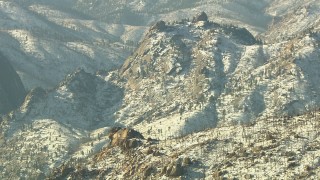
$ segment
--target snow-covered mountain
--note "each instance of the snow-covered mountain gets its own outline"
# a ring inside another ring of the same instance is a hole
[[[151,25],[160,20],[172,23],[184,19],[190,19],[199,12],[204,11],[209,15],[209,20],[222,24],[231,24],[246,28],[255,36],[265,33],[269,40],[284,38],[284,31],[280,37],[278,32],[293,26],[287,33],[286,37],[310,28],[316,28],[318,23],[317,0],[300,1],[288,0],[279,2],[270,0],[253,1],[247,0],[231,1],[233,0],[169,1],[164,0],[156,1],[150,0],[120,1],[91,0],[85,1],[80,0],[54,1],[12,0],[14,1],[0,1],[1,25],[0,36],[3,54],[8,56],[14,67],[18,72],[25,86],[29,90],[38,86],[46,88],[55,86],[67,74],[80,67],[92,73],[100,69],[112,70],[120,67],[124,60],[135,48]]]
[[[319,55],[318,2],[314,0],[303,1],[287,0],[279,2],[271,0],[252,1],[248,0],[156,1],[150,0],[116,1],[88,0],[48,1],[15,0],[0,1],[1,13],[1,50],[19,74],[29,93],[20,107],[1,117],[0,138],[0,179],[179,179],[214,179],[227,178],[250,179],[283,179],[304,178],[315,179],[320,173],[319,118]]]
[[[317,48],[318,36],[309,34],[304,37],[287,42],[263,45],[259,42],[245,29],[232,26],[219,25],[208,21],[188,22],[186,21],[171,25],[166,25],[161,21],[149,31],[139,48],[128,58],[119,72],[121,77],[127,79],[124,106],[120,112],[118,121],[131,126],[141,124],[141,127],[161,127],[164,122],[175,122],[175,130],[173,127],[167,135],[173,134],[178,135],[192,132],[197,129],[193,127],[198,124],[197,130],[201,130],[207,127],[214,127],[219,123],[243,123],[252,121],[259,116],[282,115],[290,116],[300,114],[319,106],[318,94],[319,90],[318,80],[319,76],[319,49]],[[167,128],[167,124],[162,127]]]
[[[316,0],[300,1],[288,0],[278,2],[274,2],[267,10],[268,13],[273,16],[273,20],[271,22],[268,30],[264,36],[267,41],[272,42],[276,41],[280,42],[285,40],[292,39],[298,36],[303,36],[308,33],[315,32],[319,32],[320,28],[320,13],[319,15],[320,2]]]
[[[26,88],[30,90],[35,87],[52,88],[62,80],[67,74],[72,72],[79,68],[83,68],[93,73],[100,69],[111,70],[119,67],[130,52],[133,47],[121,40],[121,36],[127,32],[131,33],[132,35],[142,33],[139,27],[127,27],[123,25],[118,26],[95,20],[87,16],[79,14],[71,9],[63,0],[59,3],[50,3],[44,2],[40,3],[31,1],[0,1],[1,23],[0,39],[1,49],[4,55],[8,57],[14,67],[18,72]]]
[[[86,1],[79,0],[55,1],[12,0],[14,1],[0,1],[1,27],[0,36],[3,54],[7,56],[19,74],[25,86],[29,90],[35,87],[52,88],[67,74],[80,67],[92,73],[100,69],[110,70],[119,68],[123,62],[136,46],[149,26],[161,19],[170,22],[179,21],[183,18],[192,18],[197,12],[206,11],[214,22],[240,25],[249,29],[256,35],[265,31],[267,24],[272,20],[268,14],[263,13],[268,1],[254,2],[248,0],[234,1],[209,0],[201,1],[168,1],[164,0],[156,1],[149,0],[121,1],[90,0]],[[252,16],[253,12],[257,16]]]
[[[7,179],[11,173],[14,178],[24,177],[28,179],[33,179],[44,173],[48,173],[53,168],[59,166],[82,151],[81,146],[99,136],[109,128],[115,126],[114,122],[113,115],[121,106],[123,94],[123,90],[116,86],[112,83],[100,76],[84,72],[84,70],[79,70],[67,76],[56,88],[49,90],[45,90],[41,88],[34,89],[26,96],[25,101],[19,109],[1,118],[1,154],[6,152],[10,155],[1,156],[2,170],[1,179]],[[97,148],[92,152],[97,152],[102,146],[106,144],[106,141],[98,141],[93,148]],[[18,151],[11,151],[10,148],[19,149]],[[21,162],[16,164],[17,160]]]

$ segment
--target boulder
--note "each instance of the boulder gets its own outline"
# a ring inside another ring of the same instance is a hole
[[[138,139],[144,139],[144,138],[141,133],[129,128],[123,128],[115,127],[117,128],[112,128],[108,136],[110,138],[111,142],[110,141],[111,146],[119,146],[124,149],[130,149],[138,147],[139,145],[140,140]]]
[[[206,13],[204,12],[200,12],[202,13],[197,14],[193,19],[194,24],[196,22],[203,21],[207,22],[208,21],[208,17]]]
[[[188,157],[184,157],[186,158],[183,158],[182,162],[182,166],[187,166],[191,165],[192,162],[190,158]]]
[[[169,177],[178,177],[183,175],[184,171],[182,165],[179,163],[173,163],[175,164],[171,164],[162,168],[161,173],[164,174]]]
[[[160,21],[158,22],[151,27],[151,30],[164,31],[166,29],[166,25],[164,21]]]
[[[146,168],[144,172],[144,177],[149,177],[152,173],[154,170],[154,168],[150,166]]]

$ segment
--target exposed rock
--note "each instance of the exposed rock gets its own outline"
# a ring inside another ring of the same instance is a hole
[[[109,138],[111,139],[111,142],[110,142],[112,146],[119,146],[124,149],[129,149],[134,148],[138,146],[140,141],[137,139],[144,139],[144,137],[138,132],[132,129],[126,128],[113,128],[109,134]]]
[[[160,21],[158,22],[152,26],[150,30],[154,30],[163,31],[166,29],[166,25],[164,21]]]
[[[291,161],[295,161],[296,159],[296,157],[289,157],[288,159],[289,163]]]
[[[165,166],[161,169],[161,174],[166,174],[167,170],[167,168],[169,167]]]
[[[41,87],[37,87],[37,88],[32,89],[27,95],[24,102],[22,106],[23,109],[27,109],[29,107],[33,104],[37,102],[42,100],[45,96],[46,95],[46,91],[42,88]]]
[[[193,22],[206,21],[208,21],[208,17],[206,13],[204,12],[202,12],[198,14],[194,17]]]
[[[108,136],[110,140],[111,139],[112,140],[114,134],[118,132],[118,131],[122,129],[121,127],[113,127],[110,131]]]
[[[252,148],[252,152],[256,154],[258,154],[263,150],[262,146],[256,146]]]
[[[296,156],[296,153],[292,151],[287,151],[283,153],[283,155],[288,157],[292,157]]]
[[[158,151],[154,151],[153,154],[153,156],[161,156],[161,153]]]
[[[266,140],[272,140],[277,138],[275,136],[270,133],[272,132],[268,132],[266,135]]]
[[[187,166],[191,164],[192,162],[190,158],[188,157],[184,158],[183,158],[182,162],[182,166]]]
[[[225,163],[225,167],[232,167],[233,165],[233,163],[229,161],[228,161]]]
[[[219,178],[225,174],[225,172],[223,171],[217,170],[215,171],[214,171],[212,175],[214,179],[221,179]]]
[[[182,176],[184,172],[183,168],[181,164],[182,163],[177,162],[175,163],[174,163],[164,167],[163,168],[161,172],[163,174],[164,174],[169,177],[175,177]]]
[[[20,106],[23,101],[25,97],[26,93],[25,89],[22,83],[20,78],[7,59],[0,52],[0,114],[8,113],[10,111]]]
[[[66,77],[60,84],[60,86],[65,86],[73,92],[76,91],[80,91],[89,93],[93,93],[96,89],[96,84],[95,82],[96,76],[90,73],[86,72],[82,69],[79,69],[75,71],[75,72],[68,75]]]
[[[149,148],[148,148],[146,152],[147,155],[152,154],[154,153],[153,149]]]
[[[293,168],[298,166],[300,165],[296,162],[292,162],[288,164],[288,168]]]
[[[154,170],[154,168],[150,166],[146,168],[144,172],[144,177],[149,177],[152,173]]]

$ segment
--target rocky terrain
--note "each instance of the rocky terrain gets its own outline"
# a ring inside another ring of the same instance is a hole
[[[4,28],[0,32],[3,55],[0,60],[0,90],[13,95],[0,94],[0,109],[5,108],[0,118],[0,179],[315,179],[320,176],[319,109],[319,65],[319,30],[318,15],[319,3],[314,0],[303,1],[287,0],[279,2],[268,0],[254,2],[247,0],[233,1],[229,0],[181,1],[91,1],[39,2],[15,0],[11,1],[0,1],[0,12],[6,17],[0,21]],[[7,100],[13,103],[8,107]],[[35,20],[28,26],[30,19]],[[138,18],[142,21],[131,20]]]
[[[319,111],[314,111],[303,115],[294,117],[264,117],[257,119],[254,123],[248,124],[228,126],[221,126],[213,129],[209,129],[189,135],[161,141],[149,138],[147,140],[137,136],[121,136],[123,140],[137,142],[138,147],[121,144],[108,146],[104,148],[97,154],[91,155],[83,161],[82,160],[70,162],[53,171],[49,179],[124,179],[243,179],[271,179],[275,178],[284,179],[318,179],[320,171],[320,159],[319,155],[320,151],[319,136]],[[122,131],[119,135],[123,135]]]

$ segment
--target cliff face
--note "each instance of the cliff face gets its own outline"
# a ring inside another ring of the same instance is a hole
[[[3,114],[8,112],[19,106],[23,101],[26,94],[26,92],[20,78],[9,62],[6,58],[6,57],[1,54],[0,55],[0,114]]]

